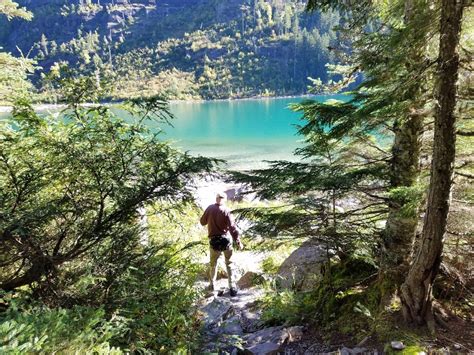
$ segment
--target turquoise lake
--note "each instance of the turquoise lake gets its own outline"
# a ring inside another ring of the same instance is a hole
[[[194,155],[201,155],[219,158],[227,160],[229,169],[245,169],[256,168],[265,166],[264,160],[296,160],[292,153],[301,143],[302,137],[297,135],[295,124],[301,123],[300,118],[302,114],[293,112],[288,108],[289,104],[303,101],[306,97],[294,97],[292,98],[279,98],[213,101],[201,102],[177,102],[171,104],[171,111],[177,117],[171,122],[173,126],[159,125],[164,131],[163,139],[173,141],[173,145]],[[311,96],[311,99],[322,101],[333,99],[347,100],[347,96],[341,95],[334,95],[326,96]]]
[[[220,158],[227,160],[230,168],[237,169],[245,169],[265,166],[264,160],[295,160],[293,152],[301,143],[302,137],[297,135],[295,124],[301,123],[300,118],[302,114],[293,112],[288,108],[289,104],[299,102],[307,98],[297,97],[295,98],[277,98],[259,99],[179,103],[172,103],[171,109],[176,118],[172,122],[173,128],[163,126],[167,138],[174,141],[177,146],[194,154],[198,154]],[[311,98],[322,102],[329,99],[343,99],[348,97],[342,95],[316,96]]]

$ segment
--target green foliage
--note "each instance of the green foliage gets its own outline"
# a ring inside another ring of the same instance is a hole
[[[123,330],[113,321],[106,321],[104,309],[80,306],[76,306],[70,309],[58,308],[52,309],[40,304],[18,301],[18,299],[8,294],[4,294],[1,301],[9,303],[9,308],[0,315],[0,351],[4,354],[20,354],[41,352],[46,353],[58,352],[63,353],[76,353],[91,354],[95,353],[122,354],[119,349],[110,345],[110,339]]]
[[[177,204],[170,202],[159,202],[150,206],[148,210],[148,218],[150,238],[156,242],[163,242],[172,243],[178,245],[183,245],[192,242],[197,242],[202,241],[205,236],[203,228],[197,223],[203,211],[195,205],[190,203],[186,204]]]
[[[302,292],[291,290],[278,290],[278,288],[270,288],[260,302],[264,312],[262,316],[266,323],[273,325],[288,324],[301,324],[301,322],[308,322],[328,329],[328,331],[334,330],[351,333],[360,325],[366,326],[373,318],[374,311],[377,307],[377,302],[370,294],[370,284],[376,270],[371,264],[359,259],[348,259],[344,263],[338,262],[333,263],[325,273],[323,280],[315,286],[313,290]]]
[[[276,255],[268,255],[270,256],[265,257],[262,262],[262,269],[265,273],[272,274],[276,274],[280,266],[284,260],[284,258]]]
[[[34,71],[35,62],[31,60],[23,58],[16,58],[7,53],[0,52],[0,67],[2,68],[0,71],[0,103],[4,104],[7,103],[11,103],[12,99],[21,97],[27,95],[28,91],[32,89],[32,84],[27,80],[27,76]]]
[[[414,185],[416,186],[403,186],[392,189],[389,192],[389,197],[393,202],[398,204],[402,206],[399,213],[403,217],[407,218],[411,218],[416,217],[421,203],[424,196],[425,186]]]
[[[32,87],[27,79],[27,75],[32,74],[34,70],[34,66],[36,62],[30,59],[24,58],[23,53],[21,58],[16,58],[8,53],[0,52],[0,104],[10,103],[12,98],[24,96]],[[8,20],[17,17],[27,20],[31,20],[32,14],[24,8],[19,8],[17,3],[10,0],[5,0],[0,3],[0,15],[5,15]]]
[[[33,17],[32,13],[24,8],[23,7],[19,7],[18,3],[15,2],[11,0],[3,0],[0,4],[0,15],[4,15],[10,20],[13,18],[18,17],[27,20],[31,20]]]
[[[185,235],[195,223],[180,224],[176,221],[180,216],[197,212],[191,205],[191,181],[197,176],[209,173],[217,161],[201,157],[195,158],[176,150],[161,140],[159,133],[148,128],[148,120],[154,120],[167,125],[172,118],[167,101],[159,96],[144,100],[134,99],[122,104],[119,111],[97,104],[98,99],[107,92],[107,84],[95,78],[72,75],[70,70],[58,65],[50,83],[67,105],[60,117],[36,114],[26,98],[18,99],[10,118],[1,121],[0,148],[0,231],[2,238],[0,246],[0,289],[13,292],[4,296],[1,303],[6,310],[1,314],[0,345],[2,352],[15,354],[29,352],[99,353],[148,352],[192,352],[199,334],[193,306],[199,296],[193,286],[198,269],[186,256],[195,253],[196,244],[189,238],[172,239],[180,229]],[[144,240],[138,209],[154,206],[150,229],[152,238]],[[120,116],[124,109],[134,118],[125,120]],[[96,102],[91,106],[84,106],[84,102]],[[159,225],[166,218],[167,224]]]
[[[338,12],[330,12],[312,15],[305,14],[303,2],[255,1],[243,4],[238,2],[224,2],[217,4],[212,0],[191,4],[170,4],[174,9],[168,9],[166,4],[159,6],[139,1],[116,4],[109,0],[104,0],[99,4],[85,1],[54,4],[29,4],[36,15],[30,27],[38,35],[26,36],[14,25],[4,30],[6,39],[14,33],[19,33],[15,40],[22,50],[33,47],[32,53],[45,70],[35,77],[35,83],[40,90],[37,100],[53,102],[56,93],[43,78],[57,63],[66,62],[79,74],[103,79],[108,78],[112,83],[112,99],[123,99],[167,93],[172,99],[205,99],[246,97],[260,95],[288,95],[306,93],[309,76],[328,80],[325,63],[335,63],[335,56],[331,50],[339,36],[333,28],[339,24]],[[9,50],[13,52],[17,49],[12,46]]]
[[[0,230],[4,238],[0,252],[0,256],[5,267],[1,275],[1,286],[5,289],[12,289],[43,280],[45,276],[50,275],[44,282],[51,283],[56,273],[69,261],[73,261],[99,248],[113,249],[120,245],[124,255],[138,243],[139,228],[135,220],[138,206],[151,200],[172,198],[175,202],[191,200],[188,181],[193,175],[209,171],[214,162],[203,158],[194,158],[174,150],[146,127],[146,119],[166,120],[170,118],[166,102],[159,98],[152,98],[146,101],[137,100],[122,106],[136,117],[132,122],[124,120],[106,106],[80,107],[81,100],[88,101],[97,97],[94,88],[95,82],[86,78],[62,79],[61,87],[70,105],[63,113],[64,120],[36,115],[29,106],[19,106],[14,110],[12,119],[2,122],[3,129],[0,138],[1,153],[0,157],[1,215]],[[16,243],[17,238],[28,240],[28,244]]]
[[[401,353],[405,355],[417,355],[423,353],[425,353],[426,348],[419,346],[421,345],[408,345]],[[401,351],[393,350],[390,345],[391,344],[387,344],[384,349],[384,352],[388,354],[399,354]]]
[[[193,351],[199,337],[199,322],[194,314],[195,310],[193,306],[197,300],[199,295],[193,286],[198,270],[183,253],[184,249],[173,245],[156,245],[146,250],[128,266],[127,270],[116,279],[110,287],[107,296],[106,306],[109,313],[120,319],[120,324],[126,331],[112,339],[112,344],[131,351],[150,351],[155,352],[166,351]],[[190,244],[186,248],[193,250]]]
[[[75,297],[75,303],[88,303],[94,306],[86,306],[75,305],[70,308],[51,308],[39,302],[31,303],[30,296],[3,296],[2,303],[9,306],[5,313],[0,316],[0,349],[2,353],[15,354],[38,351],[53,352],[107,353],[118,354],[131,351],[154,352],[184,351],[189,352],[194,350],[199,336],[199,323],[194,313],[194,305],[199,295],[193,285],[198,270],[183,254],[183,248],[179,248],[175,245],[154,244],[144,249],[136,251],[118,264],[108,266],[110,272],[112,267],[125,269],[120,273],[115,273],[116,278],[112,282],[108,282],[106,275],[98,276],[109,261],[103,255],[96,259],[82,259],[83,267],[89,264],[90,270],[79,275],[69,274],[76,281],[66,289],[57,290],[65,297]]]
[[[289,290],[285,291],[280,291],[270,290],[261,300],[261,305],[263,309],[262,320],[269,325],[294,325],[301,324],[302,321],[307,321],[310,319],[305,319],[305,315],[312,314],[314,311],[314,303],[311,295],[304,293]]]

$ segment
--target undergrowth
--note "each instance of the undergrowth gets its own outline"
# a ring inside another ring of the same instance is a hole
[[[97,308],[82,306],[76,306],[69,309],[60,308],[52,309],[38,303],[27,303],[28,298],[13,299],[10,294],[3,294],[1,298],[2,303],[8,302],[11,306],[0,316],[0,353],[5,354],[44,353],[76,353],[81,354],[96,353],[123,354],[119,348],[111,346],[111,339],[121,333],[124,329],[115,319],[107,319],[105,312],[102,308]]]
[[[99,250],[89,258],[82,258],[80,265],[73,264],[63,273],[57,274],[51,286],[61,291],[51,291],[50,300],[38,299],[36,288],[26,289],[21,292],[0,294],[0,354],[45,353],[84,354],[159,353],[193,353],[198,346],[200,325],[194,307],[201,294],[193,287],[200,267],[190,259],[190,255],[198,255],[201,249],[201,230],[196,227],[196,217],[199,213],[196,207],[186,206],[178,210],[166,205],[156,206],[149,210],[149,240],[147,245],[135,245],[126,259],[116,260],[114,255],[105,255]],[[164,208],[170,209],[167,214],[162,213]],[[161,213],[158,218],[157,211]]]
[[[282,290],[274,285],[268,285],[267,294],[260,300],[263,311],[263,319],[268,325],[287,324],[285,325],[309,324],[325,329],[329,335],[333,330],[347,334],[355,334],[360,329],[369,329],[367,324],[374,320],[375,314],[375,302],[372,298],[370,285],[376,271],[372,264],[360,259],[350,259],[344,262],[333,262],[324,276],[323,281],[310,290],[305,291],[291,290]]]
[[[405,348],[402,354],[417,354],[423,351],[429,351],[429,345],[437,339],[425,329],[406,325],[402,318],[400,301],[398,297],[394,296],[391,301],[384,309],[380,308],[379,290],[380,286],[377,282],[377,270],[371,262],[363,258],[351,258],[343,262],[339,261],[333,261],[329,270],[325,273],[322,281],[312,289],[305,291],[290,289],[279,289],[276,282],[267,284],[266,294],[259,300],[259,304],[263,311],[262,317],[265,323],[270,326],[279,325],[306,325],[318,330],[324,340],[329,344],[340,343],[341,336],[349,338],[354,346],[363,340],[368,339],[387,354],[401,353],[391,348],[390,342],[395,340],[403,342]]]

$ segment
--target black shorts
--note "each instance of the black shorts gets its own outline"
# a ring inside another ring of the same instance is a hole
[[[231,238],[227,235],[219,235],[215,236],[210,237],[210,245],[213,249],[217,251],[221,251],[230,250],[232,247],[232,242]]]

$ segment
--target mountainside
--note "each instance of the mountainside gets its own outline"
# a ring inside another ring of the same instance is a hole
[[[337,33],[332,29],[340,22],[338,13],[304,14],[305,1],[275,0],[164,0],[24,0],[18,2],[34,13],[32,22],[0,20],[0,46],[15,55],[19,55],[18,47],[23,53],[35,58],[42,69],[43,75],[38,71],[33,80],[45,100],[52,100],[54,89],[44,77],[45,72],[57,69],[58,63],[67,62],[77,73],[94,75],[98,79],[106,79],[113,84],[113,98],[154,95],[159,92],[167,92],[171,98],[217,98],[300,94],[306,92],[309,77],[327,79],[325,64],[335,61],[329,48],[337,39]]]

